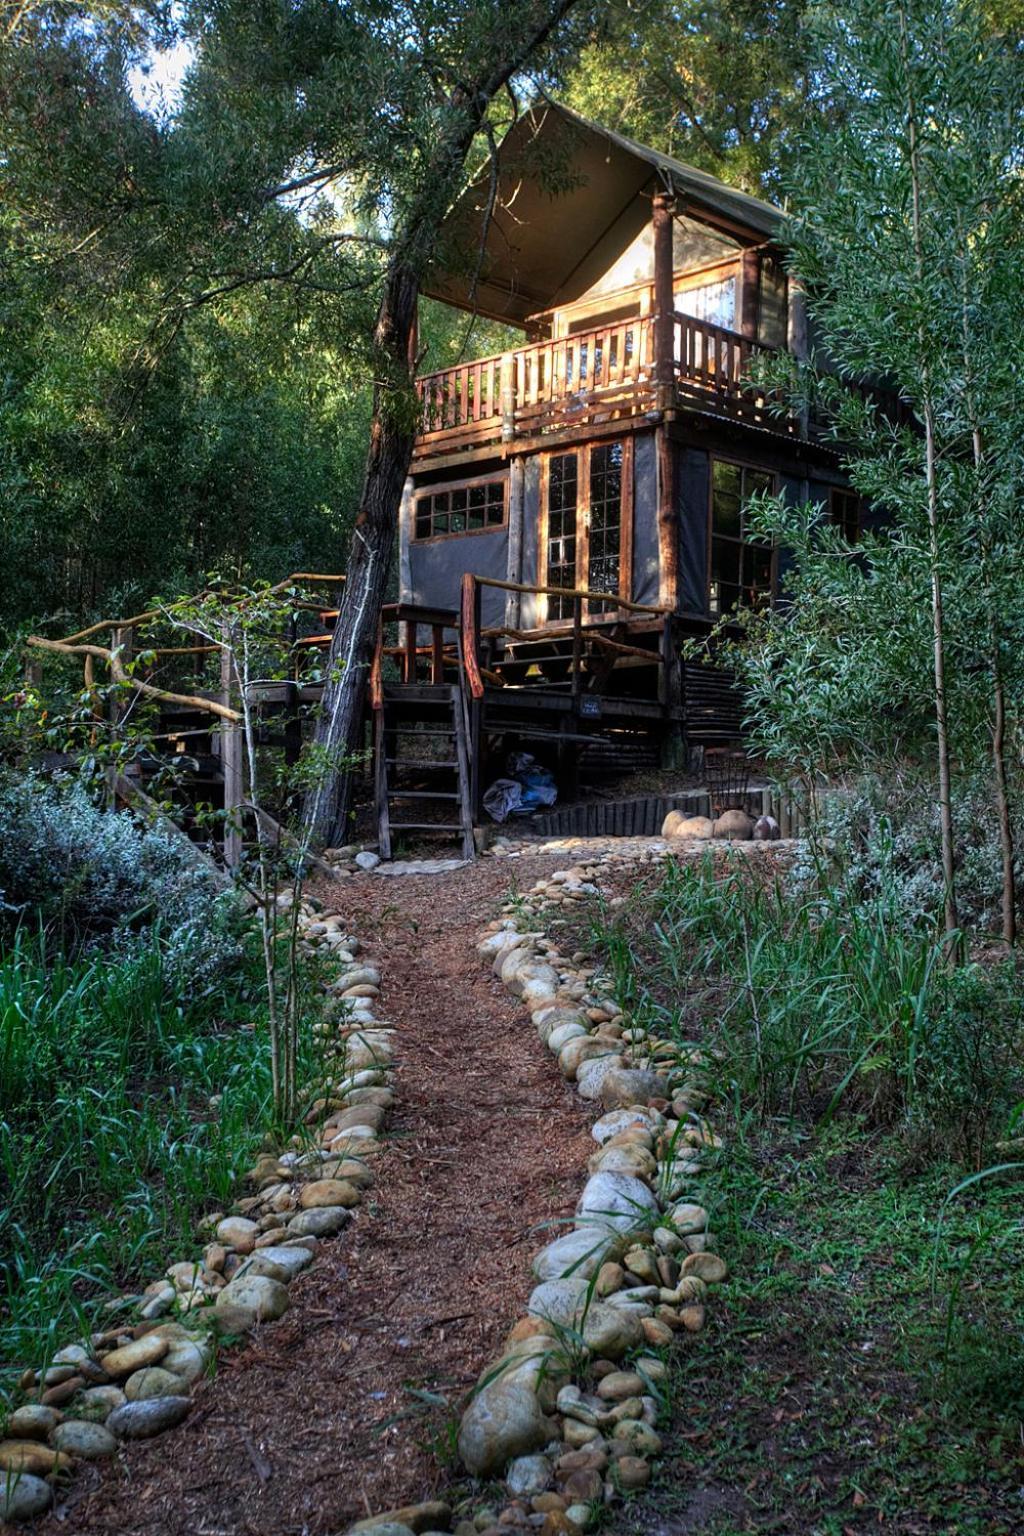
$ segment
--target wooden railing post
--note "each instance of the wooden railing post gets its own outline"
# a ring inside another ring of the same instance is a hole
[[[675,372],[674,351],[673,235],[675,200],[669,193],[658,193],[653,198],[654,281],[653,372],[656,388],[657,409],[664,410],[671,407]]]
[[[462,661],[472,698],[478,700],[484,696],[484,686],[479,664],[479,644],[481,624],[481,599],[480,584],[473,572],[465,572],[462,581],[461,626]]]
[[[503,442],[511,442],[515,436],[515,396],[514,353],[506,352],[501,356],[499,391],[500,389],[501,437]]]

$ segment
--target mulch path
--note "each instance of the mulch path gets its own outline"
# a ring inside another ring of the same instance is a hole
[[[323,1248],[313,1269],[293,1283],[291,1312],[221,1356],[215,1378],[196,1389],[193,1414],[182,1430],[126,1449],[111,1465],[82,1467],[63,1503],[37,1529],[46,1536],[60,1532],[186,1536],[321,1536],[383,1508],[430,1497],[452,1473],[453,1437],[461,1401],[523,1307],[531,1285],[529,1259],[552,1234],[537,1228],[571,1212],[583,1184],[591,1118],[561,1079],[523,1012],[474,953],[476,932],[496,911],[514,873],[524,887],[565,860],[530,858],[488,861],[443,876],[354,879],[345,886],[325,882],[314,892],[348,917],[383,970],[382,1014],[399,1029],[398,1094],[374,1191],[348,1234]]]

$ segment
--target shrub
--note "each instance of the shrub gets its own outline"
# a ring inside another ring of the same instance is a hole
[[[128,813],[99,809],[83,784],[70,778],[54,779],[8,771],[0,775],[0,915],[8,935],[24,920],[42,924],[71,949],[103,947],[125,951],[155,926],[160,930],[166,982],[180,992],[209,987],[239,961],[241,908],[233,891],[225,890],[213,869],[204,867],[179,838],[159,828],[143,827]]]

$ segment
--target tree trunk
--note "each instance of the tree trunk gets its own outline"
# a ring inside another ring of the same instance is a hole
[[[332,643],[317,742],[327,761],[306,805],[305,822],[313,847],[344,841],[351,804],[352,754],[359,750],[364,714],[366,687],[377,639],[380,612],[385,599],[393,559],[399,507],[413,449],[415,429],[411,397],[410,341],[414,330],[419,278],[405,263],[396,263],[388,273],[375,327],[375,352],[378,364],[370,442],[360,506],[350,544],[345,588]]]
[[[925,468],[931,597],[934,711],[936,728],[941,849],[944,889],[944,919],[947,955],[954,957],[961,946],[956,889],[955,852],[951,784],[951,764],[945,679],[945,638],[934,411],[929,343],[922,320],[919,331],[919,356],[923,422],[925,434]],[[901,51],[906,83],[908,154],[911,182],[911,206],[913,245],[919,302],[924,303],[926,277],[922,225],[921,196],[922,186],[918,118],[905,10],[901,5],[899,12]]]

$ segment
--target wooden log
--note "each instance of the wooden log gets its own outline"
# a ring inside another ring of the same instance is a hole
[[[223,785],[224,832],[223,845],[225,863],[231,869],[237,869],[242,861],[243,845],[240,810],[243,800],[243,764],[241,731],[237,723],[222,718],[219,735],[220,756]],[[229,646],[226,642],[221,648],[220,673],[221,703],[230,710],[233,687],[233,657]]]

